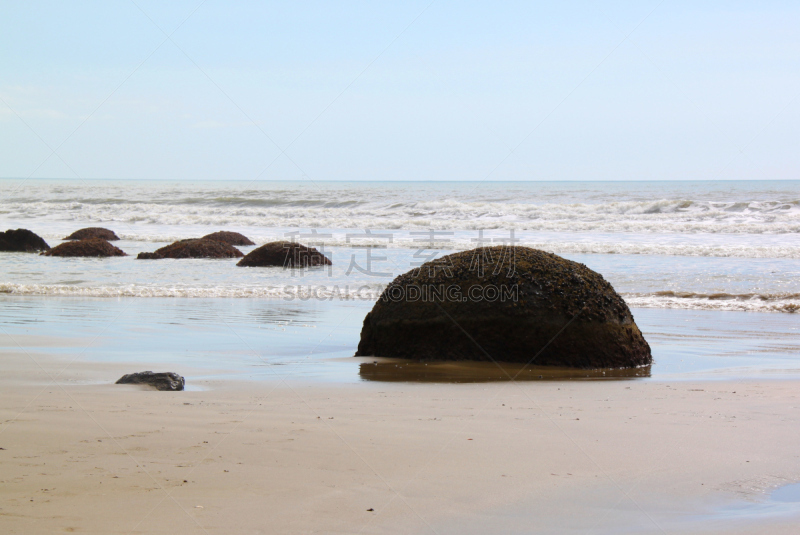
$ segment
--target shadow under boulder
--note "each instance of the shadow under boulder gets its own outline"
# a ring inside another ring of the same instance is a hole
[[[128,256],[125,252],[101,238],[92,238],[82,240],[66,242],[59,245],[41,254],[47,256],[72,257],[103,257]]]
[[[237,232],[225,231],[218,231],[202,237],[201,239],[209,239],[235,246],[248,246],[255,245],[255,243],[245,236]]]
[[[198,258],[210,258],[214,259],[235,258],[240,258],[244,256],[242,252],[230,245],[222,242],[208,239],[189,239],[187,240],[181,240],[161,248],[151,253],[139,253],[136,259],[158,259],[171,258],[175,259]]]
[[[644,366],[652,363],[650,347],[639,330],[626,303],[602,276],[583,265],[546,252],[525,247],[500,246],[479,248],[442,257],[396,278],[384,291],[364,321],[356,356],[398,357],[407,359],[496,361],[579,368],[618,368]]]
[[[245,267],[283,267],[288,268],[309,267],[333,264],[327,257],[315,248],[306,246],[298,243],[286,241],[277,241],[268,243],[253,250],[238,262],[236,266]]]
[[[109,241],[116,241],[120,239],[114,232],[108,229],[96,227],[89,227],[74,232],[65,238],[63,240],[81,240],[95,238],[100,238]]]
[[[24,229],[10,230],[0,233],[0,252],[37,252],[50,250],[50,246],[39,236],[30,230]]]
[[[404,359],[381,359],[381,361],[363,362],[359,365],[359,377],[366,381],[395,382],[460,383],[519,381],[546,381],[627,380],[651,377],[651,369],[649,365],[630,368],[596,368],[586,369],[550,366],[531,366],[520,363],[501,363],[474,361],[420,361]]]
[[[185,387],[185,378],[176,373],[170,372],[161,372],[155,373],[151,371],[146,371],[124,375],[114,384],[141,384],[148,385],[160,391],[182,391]]]

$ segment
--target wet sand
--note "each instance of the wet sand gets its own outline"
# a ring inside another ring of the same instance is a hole
[[[507,379],[509,375],[518,379],[563,378],[563,372],[521,371],[511,367],[504,371],[485,365],[406,366],[398,370],[390,360],[380,359],[377,367],[360,366],[373,360],[351,358],[358,345],[363,319],[374,304],[366,301],[289,301],[266,299],[206,299],[128,298],[122,299],[29,297],[0,294],[0,350],[20,350],[20,345],[55,359],[77,357],[76,362],[97,363],[97,369],[117,363],[137,362],[136,369],[142,366],[168,367],[188,376],[208,378],[270,379],[278,372],[309,380],[342,383],[394,380],[398,371],[402,372],[402,380],[430,381]],[[800,379],[800,339],[800,315],[658,309],[634,309],[636,321],[653,349],[654,363],[650,369],[633,370],[632,376],[662,380],[724,380],[783,378]],[[120,375],[131,371],[128,366],[119,367]],[[94,373],[94,367],[86,366],[87,373]],[[102,383],[108,377],[97,376]]]
[[[546,381],[450,384],[386,382],[335,384],[288,379],[256,382],[209,380],[194,384],[205,390],[166,393],[126,385],[98,384],[105,376],[110,384],[123,372],[140,371],[141,365],[76,362],[68,367],[48,355],[7,350],[1,353],[6,371],[0,381],[0,523],[4,533],[570,533],[795,533],[800,516],[729,520],[713,512],[732,503],[761,500],[771,488],[800,480],[800,381],[790,380],[697,381]],[[48,384],[50,376],[63,371],[58,384]]]

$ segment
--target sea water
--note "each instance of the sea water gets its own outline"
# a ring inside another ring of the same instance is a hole
[[[115,358],[132,360],[143,351],[164,361],[191,353],[198,363],[241,370],[261,364],[300,366],[301,373],[330,378],[358,377],[358,366],[322,366],[354,353],[363,317],[392,278],[434,257],[487,244],[516,243],[557,253],[600,272],[624,297],[654,350],[653,376],[716,370],[793,370],[800,355],[796,338],[800,306],[800,181],[681,182],[286,182],[2,179],[0,183],[0,228],[29,228],[56,246],[67,234],[89,225],[111,228],[123,239],[114,243],[131,256],[102,259],[45,257],[33,254],[0,253],[0,299],[3,303],[1,322],[6,333],[70,334],[102,329],[106,337],[127,340]],[[332,267],[298,270],[235,267],[235,260],[136,260],[137,252],[152,251],[177,239],[196,237],[219,230],[240,231],[258,244],[288,238],[315,245],[333,260]],[[241,352],[224,351],[214,343],[214,335],[229,339]]]

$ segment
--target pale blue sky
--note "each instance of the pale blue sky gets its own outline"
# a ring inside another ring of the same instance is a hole
[[[738,1],[456,2],[452,1],[362,2],[173,2],[111,0],[92,2],[0,2],[0,177],[207,179],[422,180],[798,179],[800,173],[800,3]]]

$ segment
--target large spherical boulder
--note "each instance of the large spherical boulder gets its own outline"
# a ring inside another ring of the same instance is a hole
[[[652,363],[650,347],[639,330],[625,302],[602,276],[583,265],[546,252],[525,247],[500,246],[480,248],[443,257],[398,277],[388,286],[364,321],[357,356],[397,357],[410,359],[498,361],[581,368],[613,368],[642,366]]]
[[[65,242],[41,254],[47,256],[74,257],[100,257],[127,256],[125,252],[101,238],[92,238],[82,240]]]
[[[92,238],[101,238],[110,241],[116,241],[120,239],[114,232],[106,228],[94,227],[87,228],[84,228],[74,232],[65,238],[63,240],[80,240]]]
[[[248,246],[255,245],[255,243],[245,236],[237,232],[225,231],[218,231],[202,237],[201,239],[209,239],[219,241],[234,246]]]
[[[298,243],[286,241],[276,241],[264,245],[253,250],[238,262],[236,266],[247,267],[307,267],[325,265],[331,265],[331,261],[323,254],[315,248],[306,246]]]
[[[39,236],[30,230],[24,229],[10,230],[0,233],[0,252],[36,252],[49,250],[50,246]]]
[[[175,259],[196,258],[208,258],[219,259],[244,257],[243,253],[234,247],[225,243],[213,240],[203,239],[190,239],[186,240],[181,240],[161,248],[152,253],[140,253],[136,259],[156,259],[171,258]]]

